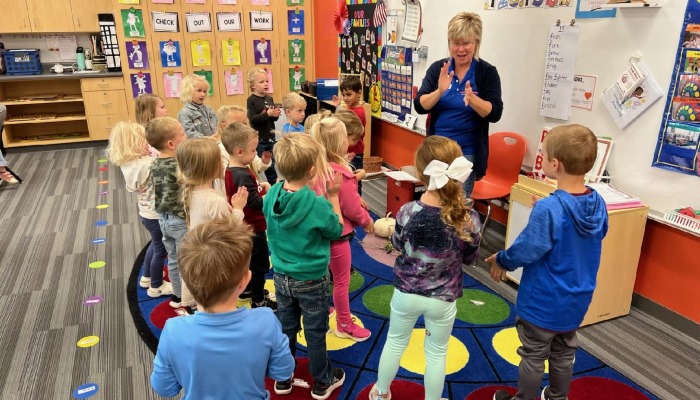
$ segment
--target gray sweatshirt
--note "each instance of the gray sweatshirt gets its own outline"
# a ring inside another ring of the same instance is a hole
[[[215,111],[210,107],[204,104],[200,105],[188,101],[178,113],[178,119],[183,127],[188,138],[194,138],[213,135],[216,129],[217,120]]]

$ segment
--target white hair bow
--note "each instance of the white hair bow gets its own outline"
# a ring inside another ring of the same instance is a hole
[[[430,178],[428,190],[434,190],[439,189],[445,186],[450,178],[462,182],[466,181],[472,171],[473,163],[468,160],[464,157],[460,156],[453,161],[449,166],[444,162],[437,160],[433,160],[429,163],[424,171],[424,175],[430,176]]]

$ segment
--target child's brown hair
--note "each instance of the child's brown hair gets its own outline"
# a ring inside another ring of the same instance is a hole
[[[341,93],[348,90],[358,93],[362,92],[362,83],[359,76],[353,75],[349,75],[344,78],[340,83],[339,90],[340,88]]]
[[[338,109],[334,115],[345,125],[348,137],[354,139],[359,140],[364,132],[364,127],[361,121],[357,115],[353,112],[349,110],[345,109]]]
[[[148,93],[137,96],[135,103],[135,111],[136,119],[138,123],[145,126],[150,121],[155,118],[155,113],[158,106],[158,102],[164,100],[156,95]]]
[[[252,249],[252,231],[245,223],[234,218],[220,218],[198,226],[188,231],[184,236],[178,250],[178,258],[182,278],[196,301],[200,305],[206,310],[228,299],[234,293],[248,272]]]
[[[273,151],[273,156],[280,174],[290,181],[299,181],[307,178],[307,175],[313,166],[320,178],[325,180],[328,176],[324,173],[329,170],[329,165],[324,156],[325,152],[324,146],[311,136],[304,133],[289,133],[281,138],[274,146]]]
[[[151,120],[146,126],[146,139],[149,145],[159,151],[165,149],[168,141],[174,138],[177,133],[177,129],[180,124],[178,120],[170,117],[159,117]]]
[[[186,222],[189,226],[189,218],[191,206],[191,195],[194,188],[208,182],[220,177],[222,168],[220,158],[220,151],[218,146],[214,141],[209,138],[196,138],[184,141],[176,148],[176,157],[179,174],[178,179],[181,189],[182,201],[186,215]]]
[[[221,141],[228,154],[232,155],[235,153],[236,149],[245,148],[250,140],[258,136],[258,133],[254,129],[247,125],[239,122],[233,122],[223,129],[221,136]]]
[[[556,159],[563,164],[564,169],[567,174],[581,176],[585,175],[594,165],[597,155],[597,138],[590,129],[584,126],[576,124],[557,126],[549,131],[544,141],[544,145],[546,150],[549,161]]]

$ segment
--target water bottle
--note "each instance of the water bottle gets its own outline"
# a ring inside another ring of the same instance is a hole
[[[85,58],[84,49],[81,47],[77,47],[76,52],[76,61],[78,70],[85,70]]]

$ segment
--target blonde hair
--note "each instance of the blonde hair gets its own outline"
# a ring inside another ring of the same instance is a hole
[[[178,166],[178,182],[181,188],[181,197],[184,207],[186,215],[186,222],[189,226],[189,221],[191,206],[191,195],[194,187],[210,182],[221,176],[221,160],[220,151],[217,144],[209,138],[196,138],[184,141],[176,148],[176,158]]]
[[[303,97],[297,93],[292,92],[283,97],[282,106],[285,111],[290,110],[295,107],[300,106],[306,107],[307,103]]]
[[[347,138],[347,132],[343,123],[337,118],[327,118],[314,124],[311,131],[311,135],[322,144],[325,148],[326,157],[329,162],[333,162],[351,170],[349,164],[344,156],[347,152],[347,147],[345,143]]]
[[[262,74],[266,76],[267,78],[267,73],[263,68],[257,67],[255,67],[250,70],[249,71],[247,75],[247,82],[250,88],[252,89],[252,88],[255,78],[258,74]]]
[[[338,109],[334,116],[340,120],[344,124],[347,131],[347,137],[355,139],[360,139],[365,129],[361,121],[357,115],[353,112],[349,110],[345,109]]]
[[[147,143],[157,150],[161,151],[166,148],[166,145],[168,141],[174,138],[177,133],[177,129],[180,125],[179,121],[170,117],[159,117],[151,120],[145,127],[146,137]]]
[[[139,124],[145,125],[152,120],[155,116],[156,109],[158,105],[158,100],[163,101],[162,98],[153,94],[147,93],[138,96],[135,101],[135,111],[136,119]]]
[[[569,124],[556,127],[550,130],[545,137],[544,144],[549,161],[556,158],[562,164],[566,173],[571,175],[584,176],[594,165],[597,155],[597,138],[593,132],[588,128],[584,126],[576,124]]]
[[[331,111],[327,110],[324,110],[316,114],[313,114],[307,117],[305,121],[305,126],[304,126],[306,134],[311,134],[311,129],[315,123],[320,121],[333,115]]]
[[[194,298],[204,309],[208,309],[228,299],[237,289],[248,272],[252,249],[252,231],[244,222],[233,218],[220,218],[198,226],[188,231],[184,236],[178,248],[178,260],[183,280]]]
[[[206,90],[208,94],[210,86],[207,80],[202,76],[194,74],[186,75],[181,82],[181,88],[180,101],[183,103],[191,102],[195,89],[195,84],[202,82],[206,85]]]
[[[478,14],[469,12],[462,12],[455,15],[448,23],[448,41],[463,40],[475,40],[474,58],[478,60],[479,58],[479,51],[482,38],[482,20]]]
[[[228,154],[234,154],[237,149],[246,147],[251,139],[257,138],[258,134],[254,129],[247,125],[239,122],[233,122],[223,129],[221,137],[221,141]]]
[[[454,228],[459,238],[468,242],[472,240],[468,231],[473,229],[473,224],[470,215],[470,210],[466,205],[466,199],[462,183],[455,180],[449,179],[446,185],[434,192],[438,194],[441,203],[440,214],[442,222]],[[454,140],[439,136],[428,136],[423,142],[416,152],[415,165],[420,180],[427,185],[429,178],[423,172],[429,163],[434,160],[439,160],[449,165],[457,158],[462,156],[461,148]]]
[[[122,121],[117,123],[110,132],[109,143],[107,150],[107,155],[111,163],[115,165],[120,166],[126,163],[137,159],[148,154],[146,147],[146,141],[144,128],[140,124]]]
[[[280,174],[290,181],[300,181],[308,178],[308,174],[314,166],[320,178],[324,179],[328,176],[323,173],[331,168],[323,155],[325,154],[325,149],[316,139],[309,135],[301,133],[291,133],[284,136],[274,145],[273,152],[273,156]]]
[[[224,105],[219,108],[216,112],[217,122],[217,129],[212,137],[217,140],[220,140],[222,132],[225,127],[222,127],[222,125],[226,120],[230,113],[240,113],[244,116],[245,124],[248,124],[247,110],[241,106],[235,105]]]

